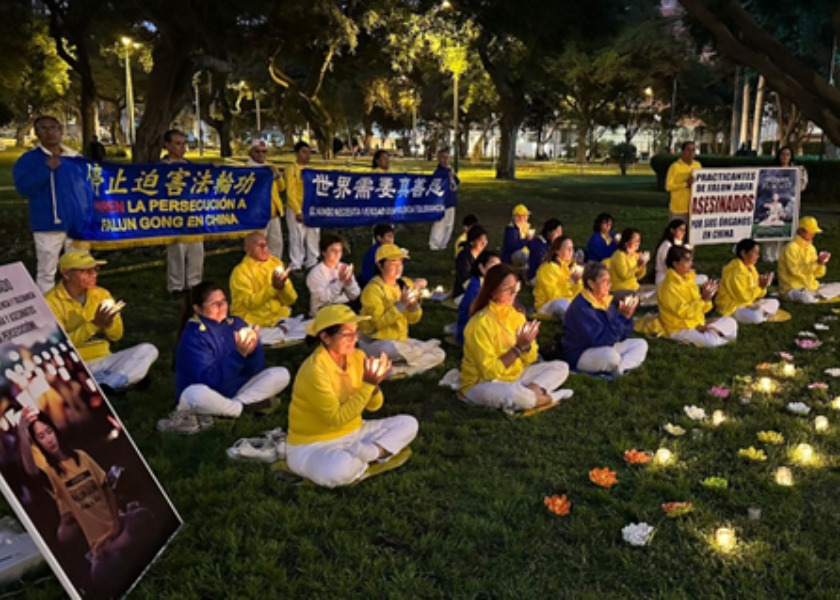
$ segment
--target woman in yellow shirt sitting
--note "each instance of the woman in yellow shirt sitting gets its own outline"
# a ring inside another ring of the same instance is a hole
[[[379,387],[390,371],[391,363],[387,356],[368,357],[356,347],[358,324],[371,318],[357,315],[347,305],[329,305],[320,309],[307,328],[308,342],[318,346],[302,364],[295,379],[289,411],[289,431],[287,439],[287,464],[291,470],[319,485],[330,487],[347,485],[360,478],[372,462],[387,460],[401,451],[417,436],[418,424],[414,416],[402,415],[369,421],[362,419],[363,410],[376,411],[383,405],[383,395]]]
[[[420,300],[421,291],[410,279],[402,277],[404,261],[408,256],[406,251],[393,244],[382,244],[376,251],[375,260],[380,273],[367,284],[361,296],[362,314],[370,318],[360,325],[363,335],[358,343],[367,355],[377,356],[384,351],[395,364],[394,373],[410,375],[433,368],[445,360],[445,352],[439,346],[441,341],[436,339],[425,341],[408,338],[408,326],[418,323],[423,315]]]
[[[521,284],[513,268],[500,263],[488,270],[481,289],[472,307],[472,316],[464,331],[464,353],[462,365],[461,395],[469,403],[512,411],[521,411],[549,405],[571,395],[571,391],[559,389],[568,377],[568,365],[562,361],[536,362],[538,357],[536,340],[539,330],[539,321],[527,322],[525,316],[514,303]]]
[[[574,244],[571,238],[563,235],[554,239],[551,244],[543,262],[537,270],[534,294],[535,306],[539,313],[558,319],[562,318],[574,297],[582,291],[583,287],[581,277],[584,269],[574,262]]]
[[[618,301],[629,295],[639,293],[643,294],[652,291],[653,286],[640,286],[639,280],[645,276],[650,256],[647,252],[639,253],[641,238],[640,230],[633,228],[625,228],[622,233],[615,253],[608,259],[604,261],[608,266],[612,283],[611,292]]]
[[[741,324],[756,324],[764,322],[778,311],[780,305],[778,300],[765,298],[768,285],[773,281],[773,273],[769,272],[759,275],[755,266],[760,256],[760,248],[755,240],[748,238],[740,241],[735,248],[737,257],[724,267],[719,291],[715,299],[715,303],[721,315],[734,317]]]
[[[737,335],[737,322],[729,316],[707,321],[704,314],[712,310],[712,299],[717,290],[717,283],[711,280],[700,286],[696,285],[692,251],[684,246],[672,246],[666,258],[667,271],[665,278],[657,291],[658,306],[660,311],[658,319],[664,333],[670,338],[705,348],[721,346],[735,340]]]

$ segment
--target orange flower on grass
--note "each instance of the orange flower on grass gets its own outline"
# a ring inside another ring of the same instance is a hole
[[[646,452],[638,450],[634,448],[633,449],[624,451],[624,457],[625,461],[629,464],[638,464],[642,465],[647,464],[651,462],[652,458],[650,454]]]
[[[606,467],[603,468],[596,468],[590,471],[589,477],[592,482],[597,485],[604,488],[609,488],[619,483],[615,472]]]
[[[553,513],[560,516],[565,516],[569,514],[571,508],[571,504],[566,495],[559,496],[555,494],[549,497],[544,497],[544,503],[548,509]]]

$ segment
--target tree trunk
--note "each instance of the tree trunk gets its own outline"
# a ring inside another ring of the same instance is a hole
[[[27,133],[31,130],[32,126],[31,122],[27,122],[15,128],[15,146],[18,148],[22,148],[26,147],[26,143]]]

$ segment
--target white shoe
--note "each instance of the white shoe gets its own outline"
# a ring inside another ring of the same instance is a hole
[[[276,446],[267,436],[260,438],[243,438],[239,440],[231,447],[227,449],[227,455],[233,459],[247,459],[271,463],[280,460]]]

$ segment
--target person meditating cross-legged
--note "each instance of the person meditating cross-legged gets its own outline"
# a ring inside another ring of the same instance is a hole
[[[392,364],[386,355],[367,357],[356,345],[359,322],[368,321],[370,317],[358,316],[346,305],[331,305],[321,308],[307,328],[307,342],[317,347],[301,366],[295,379],[289,411],[289,430],[286,449],[288,466],[294,472],[322,486],[333,487],[348,485],[361,477],[373,462],[386,461],[411,443],[418,431],[418,421],[410,415],[401,415],[375,420],[362,420],[363,411],[377,411],[383,404],[384,398],[379,385],[388,375]]]
[[[641,240],[641,234],[639,230],[634,228],[625,228],[617,245],[617,249],[609,259],[605,259],[604,263],[608,266],[612,283],[612,292],[618,299],[638,293],[652,292],[652,286],[641,286],[639,280],[645,276],[649,260],[649,254],[639,252]]]
[[[574,244],[572,239],[564,235],[554,239],[542,263],[537,271],[534,295],[535,307],[540,314],[547,315],[561,320],[570,303],[581,291],[583,287],[581,280],[582,269],[574,261]]]
[[[813,243],[815,236],[822,231],[814,217],[807,216],[801,218],[794,239],[785,245],[779,258],[778,270],[780,295],[784,298],[794,302],[809,304],[834,298],[840,294],[840,283],[825,283],[821,284],[818,280],[825,276],[827,264],[831,257],[830,252],[817,252]]]
[[[568,377],[568,365],[562,361],[537,362],[538,357],[536,340],[539,330],[539,321],[528,322],[525,316],[514,303],[521,284],[513,268],[505,264],[498,264],[487,271],[481,290],[473,305],[471,317],[464,332],[464,348],[460,393],[468,403],[511,411],[524,411],[553,404],[570,395],[569,391],[559,389]]]
[[[765,321],[779,310],[779,300],[765,298],[768,286],[774,277],[772,271],[759,276],[755,266],[760,256],[760,248],[755,240],[748,238],[740,241],[736,247],[736,258],[729,262],[723,269],[720,288],[715,300],[718,311],[724,316],[732,316],[741,324],[757,324]]]

